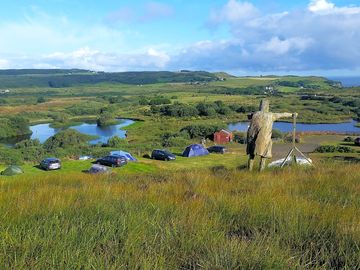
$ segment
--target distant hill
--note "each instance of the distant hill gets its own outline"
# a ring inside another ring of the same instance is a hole
[[[227,78],[225,79],[230,78],[236,78],[236,76],[230,74],[225,72],[214,72],[216,73],[212,73],[219,78]]]
[[[183,82],[193,82],[197,81],[202,82],[206,82],[213,81],[218,79],[215,74],[203,71],[171,72],[165,71],[151,72],[119,72],[115,73],[99,72],[95,72],[87,70],[75,69],[63,70],[65,69],[24,69],[22,70],[0,70],[0,88],[37,87],[53,87],[57,88],[73,86],[85,84],[92,84],[109,82],[110,83],[139,84],[167,83],[172,82],[176,83]]]

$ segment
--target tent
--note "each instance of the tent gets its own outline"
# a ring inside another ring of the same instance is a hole
[[[208,155],[209,153],[209,151],[203,146],[199,144],[194,144],[189,146],[184,150],[183,155],[185,157],[190,157],[201,156]]]
[[[94,164],[89,170],[88,172],[91,174],[96,174],[109,173],[111,172],[110,168],[98,164]]]
[[[302,157],[296,157],[296,164],[302,166],[311,166],[312,164],[312,160],[308,158],[309,159],[306,159]],[[284,162],[285,158],[271,162],[268,166],[269,167],[280,167],[283,162]],[[293,161],[293,157],[289,156],[286,161],[285,164],[286,165],[291,165]]]
[[[1,171],[1,175],[8,176],[15,176],[13,175],[23,174],[24,172],[20,167],[13,165],[6,168],[2,173]]]
[[[124,151],[119,150],[121,151],[112,151],[111,150],[110,155],[121,156],[125,157],[127,160],[128,161],[136,161],[138,160],[129,153]]]

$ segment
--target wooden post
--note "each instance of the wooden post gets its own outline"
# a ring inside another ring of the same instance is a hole
[[[293,116],[293,137],[292,139],[293,149],[297,148],[296,147],[296,115],[298,114],[294,113]],[[293,160],[296,164],[297,163],[296,158],[295,152],[293,152],[294,156],[293,154]]]

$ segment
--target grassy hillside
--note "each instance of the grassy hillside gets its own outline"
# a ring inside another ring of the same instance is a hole
[[[138,84],[148,84],[170,82],[188,82],[199,81],[203,82],[216,80],[217,78],[214,74],[207,72],[200,71],[178,72],[169,72],[165,71],[155,72],[122,72],[116,73],[94,72],[79,70],[69,70],[65,73],[66,70],[56,70],[47,72],[47,70],[12,70],[0,72],[0,88],[39,87],[44,87],[59,88],[82,85],[84,84],[113,83]]]
[[[241,170],[221,168],[157,172],[146,174],[119,174],[106,177],[95,177],[81,173],[41,176],[22,176],[0,180],[0,269],[204,269],[359,269],[360,235],[359,229],[360,173],[357,166],[345,163],[318,163],[317,168],[309,169],[288,168],[280,171],[268,171],[263,174],[251,173]]]

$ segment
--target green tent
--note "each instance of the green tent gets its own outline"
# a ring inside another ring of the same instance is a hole
[[[11,166],[10,166],[3,171],[2,170],[1,175],[8,176],[12,176],[24,173],[22,169],[20,167],[13,165]]]

